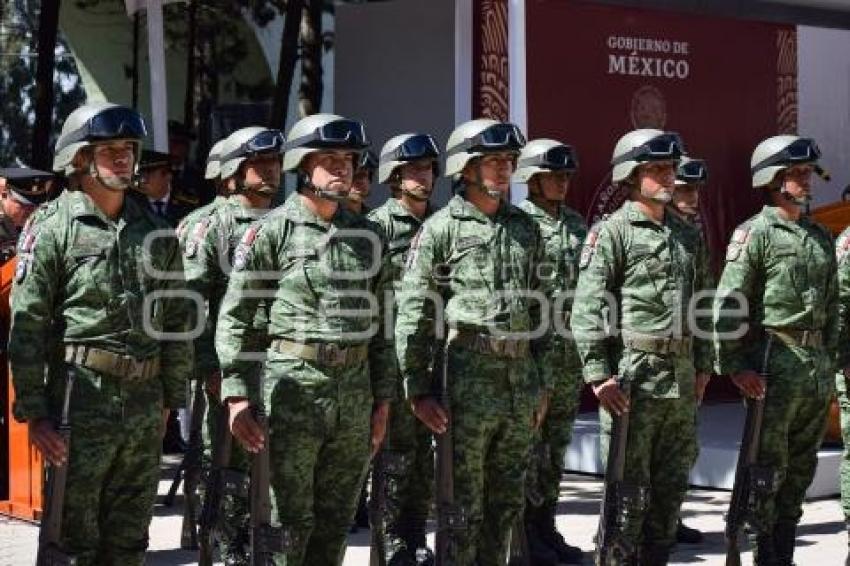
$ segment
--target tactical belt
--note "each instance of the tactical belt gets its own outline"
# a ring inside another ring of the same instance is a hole
[[[65,345],[64,361],[118,378],[137,381],[143,381],[157,376],[160,371],[160,360],[158,356],[142,360],[97,348],[80,345]]]
[[[292,355],[304,360],[313,361],[323,365],[332,366],[347,366],[359,364],[368,358],[368,344],[357,345],[346,347],[341,347],[335,343],[321,343],[305,344],[276,338],[271,345],[271,349],[279,353]]]
[[[524,339],[518,339],[495,336],[463,329],[450,329],[448,337],[448,344],[457,345],[479,353],[491,355],[502,358],[515,359],[526,358],[529,352],[529,341]]]
[[[788,328],[765,328],[766,332],[774,336],[786,345],[800,347],[806,347],[817,348],[823,346],[823,332],[820,330],[804,330]]]
[[[630,349],[645,352],[667,355],[673,354],[683,356],[691,355],[693,340],[691,336],[672,337],[656,336],[631,332],[627,331],[622,331],[622,339],[624,347]]]

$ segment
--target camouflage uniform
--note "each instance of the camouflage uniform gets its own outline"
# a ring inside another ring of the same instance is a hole
[[[12,330],[9,353],[17,396],[14,412],[18,421],[58,416],[65,386],[65,360],[74,354],[77,377],[71,399],[71,435],[64,515],[62,521],[63,547],[76,556],[79,564],[143,564],[159,476],[161,417],[163,408],[180,408],[185,402],[185,380],[192,363],[191,345],[185,341],[159,340],[147,332],[142,304],[150,292],[184,290],[182,263],[176,238],[166,235],[154,239],[149,250],[144,248],[143,241],[152,230],[170,230],[166,223],[127,198],[118,220],[109,220],[84,192],[72,191],[41,207],[32,217],[19,243],[19,263],[12,295]],[[152,303],[151,329],[158,332],[186,332],[189,313],[185,299],[157,298]],[[147,360],[159,357],[159,371],[151,364],[144,376],[93,369],[97,358]],[[46,384],[43,371],[47,360],[50,366]]]
[[[453,538],[456,553],[454,565],[491,565],[504,563],[508,531],[523,507],[524,483],[532,434],[531,419],[542,389],[551,387],[553,366],[548,331],[532,343],[529,355],[528,334],[539,328],[541,301],[527,294],[541,291],[536,268],[544,260],[544,246],[539,228],[525,212],[503,201],[492,219],[458,195],[425,222],[413,242],[397,303],[396,349],[408,399],[433,394],[431,363],[435,331],[435,305],[428,292],[439,293],[443,298],[445,322],[452,330],[448,337],[448,368],[454,456],[454,497],[467,520],[467,529],[455,531]],[[522,337],[504,340],[514,346],[499,348],[495,336],[508,332]],[[435,277],[445,267],[451,271],[447,278]]]
[[[225,292],[236,245],[251,223],[268,211],[247,209],[235,197],[205,206],[207,214],[197,218],[184,246],[187,286],[202,295],[207,301],[210,324],[207,329],[195,342],[197,384],[201,384],[204,377],[218,373],[219,369],[214,342],[214,324]],[[222,512],[218,526],[220,553],[226,564],[247,564],[249,542],[249,502],[247,496],[247,475],[250,469],[250,462],[247,453],[236,443],[232,448],[228,468],[238,473],[246,474],[245,490],[222,494]],[[205,440],[205,445],[210,446],[210,439],[217,438],[222,411],[221,399],[207,394],[207,411],[206,415],[208,436]],[[268,322],[262,310],[258,312],[256,327],[263,328]]]
[[[838,276],[840,340],[838,344],[838,366],[839,370],[836,374],[836,389],[840,410],[843,448],[840,477],[841,503],[845,518],[850,522],[850,393],[847,380],[844,375],[843,368],[850,366],[850,309],[850,262],[847,254],[850,249],[850,227],[841,233],[836,242],[837,272]]]
[[[397,394],[398,400],[391,405],[390,419],[381,457],[392,463],[386,472],[385,521],[388,536],[386,554],[388,562],[402,546],[413,552],[418,548],[426,547],[425,528],[430,508],[434,478],[434,457],[431,434],[427,427],[414,416],[404,396],[399,380]],[[387,242],[387,248],[385,261],[387,272],[385,279],[393,286],[387,290],[395,293],[400,285],[411,242],[424,220],[416,217],[395,198],[389,198],[385,203],[370,214],[369,218],[381,227]],[[388,347],[393,348],[395,315],[386,325],[385,335],[389,342]],[[429,207],[426,218],[432,214]]]
[[[397,377],[393,360],[380,335],[380,303],[376,312],[364,294],[374,293],[381,277],[381,241],[375,224],[340,207],[329,223],[310,212],[297,192],[282,206],[248,229],[237,249],[229,285],[221,307],[216,334],[216,347],[223,374],[222,397],[245,397],[256,403],[262,399],[269,416],[273,518],[292,532],[295,542],[291,551],[275,558],[278,564],[319,566],[341,564],[347,534],[370,458],[370,417],[373,400],[391,400],[395,394]],[[254,364],[238,356],[257,349],[245,335],[253,326],[259,302],[254,292],[266,292],[269,323],[264,335],[270,340],[261,381],[253,370]]]
[[[663,224],[656,223],[639,210],[634,202],[628,201],[620,209],[591,229],[582,252],[581,269],[573,307],[572,328],[583,363],[585,380],[592,384],[616,374],[629,383],[631,395],[624,481],[647,489],[647,500],[626,515],[625,534],[641,551],[644,561],[655,555],[662,556],[674,544],[678,514],[688,485],[688,474],[696,447],[694,381],[695,371],[709,371],[711,362],[710,341],[697,340],[687,330],[687,316],[693,294],[708,287],[707,263],[702,240],[695,231],[671,214],[665,214]],[[612,424],[610,413],[600,408],[603,461],[607,460]],[[617,302],[618,317],[611,321],[602,320],[610,310],[605,293],[612,293]],[[615,337],[606,333],[604,322],[609,322],[621,332]]]
[[[554,363],[558,370],[548,410],[528,473],[528,489],[532,492],[533,506],[553,513],[560,495],[560,484],[566,449],[569,444],[583,382],[581,378],[581,363],[574,342],[567,337],[572,299],[557,299],[564,293],[570,293],[574,290],[578,277],[578,265],[581,248],[587,233],[587,227],[583,218],[569,207],[562,206],[556,218],[530,200],[525,200],[518,206],[532,217],[540,228],[545,244],[545,260],[549,266],[548,273],[540,274],[545,296],[552,302],[551,319],[555,325],[553,336]]]
[[[732,332],[743,322],[750,324],[750,340],[715,339],[717,373],[730,374],[746,370],[767,371],[768,377],[758,462],[759,466],[774,467],[776,480],[772,490],[758,494],[752,524],[758,534],[773,535],[777,546],[790,540],[793,549],[794,530],[802,512],[802,500],[815,472],[818,450],[825,430],[828,407],[834,391],[834,351],[838,344],[839,311],[835,257],[831,235],[824,227],[804,216],[797,222],[782,219],[775,207],[765,206],[762,211],[737,228],[727,249],[726,263],[715,301],[715,331]],[[743,320],[727,311],[740,305],[720,293],[739,292],[749,301],[749,315]],[[766,368],[762,368],[765,349],[769,340],[771,346]]]

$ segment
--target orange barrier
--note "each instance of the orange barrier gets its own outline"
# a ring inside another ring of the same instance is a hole
[[[27,425],[19,423],[11,416],[11,410],[14,399],[14,394],[8,362],[4,354],[2,358],[2,375],[0,386],[7,388],[8,396],[7,418],[8,422],[9,472],[8,500],[0,500],[0,513],[28,520],[37,520],[41,518],[42,504],[43,461],[40,454],[30,443]],[[0,267],[0,318],[4,322],[3,327],[8,329],[10,316],[9,309],[9,298],[17,260],[13,258]]]

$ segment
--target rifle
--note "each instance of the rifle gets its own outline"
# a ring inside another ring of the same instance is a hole
[[[391,449],[389,436],[387,436],[383,446],[376,455],[373,461],[369,505],[370,535],[370,566],[387,566],[386,536],[387,522],[386,516],[387,504],[387,480],[389,476],[400,477],[407,473],[408,465],[403,454],[396,452]]]
[[[181,531],[181,549],[198,550],[198,494],[197,489],[201,480],[203,448],[202,430],[206,404],[203,381],[199,379],[196,385],[191,410],[191,424],[188,450],[184,456],[182,465],[183,489],[185,499]]]
[[[212,448],[212,465],[206,482],[204,499],[200,517],[198,522],[199,526],[199,566],[211,566],[213,562],[213,556],[215,529],[218,523],[221,504],[221,499],[225,489],[232,446],[232,436],[229,430],[229,413],[227,405],[222,404],[215,442]]]
[[[618,416],[612,414],[613,425],[606,468],[605,479],[597,537],[597,548],[596,565],[601,566],[611,566],[635,563],[637,555],[637,550],[624,531],[626,518],[636,509],[641,509],[645,507],[648,491],[643,487],[624,482],[624,477],[630,416],[627,411]],[[621,379],[620,387],[625,397],[630,398],[630,384],[627,379]]]
[[[747,412],[742,441],[739,452],[730,504],[726,519],[725,535],[726,543],[726,566],[741,566],[739,538],[745,524],[749,519],[753,510],[755,494],[768,492],[773,489],[775,481],[775,470],[771,467],[758,465],[758,455],[764,410],[764,398],[760,399],[746,399]],[[769,357],[773,338],[768,334],[760,375],[767,381],[769,374]]]
[[[447,342],[441,341],[436,344],[433,369],[435,382],[439,388],[439,401],[448,418],[446,432],[436,435],[436,468],[435,472],[436,488],[437,524],[435,538],[435,550],[436,566],[452,566],[455,561],[455,532],[465,528],[466,520],[463,511],[455,504],[454,497],[453,470],[453,452],[451,406],[448,379],[448,361]]]
[[[370,557],[369,562],[370,566],[386,566],[386,547],[385,532],[386,528],[384,515],[386,500],[386,488],[387,476],[385,462],[386,450],[382,447],[378,452],[373,460],[369,504],[370,538]]]
[[[76,564],[76,559],[62,550],[61,545],[61,524],[63,512],[68,466],[67,462],[61,465],[50,465],[47,483],[45,489],[45,511],[39,534],[39,544],[36,565],[41,566],[71,566]],[[72,366],[68,366],[61,417],[58,431],[63,438],[65,445],[69,447],[71,429],[69,418],[71,394],[76,376],[76,369]]]
[[[264,441],[263,448],[255,454],[252,460],[250,484],[250,530],[251,562],[252,566],[265,566],[272,562],[273,554],[286,552],[294,547],[291,533],[287,528],[271,526],[270,473],[270,467],[269,446],[270,442],[268,421],[262,397],[264,391],[260,377],[260,399],[254,410],[255,419],[262,431]]]
[[[203,441],[202,434],[203,418],[206,408],[205,399],[203,395],[203,387],[200,382],[194,393],[192,405],[192,419],[190,425],[190,435],[188,448],[175,472],[172,482],[166,495],[163,500],[163,504],[168,507],[173,506],[179,486],[185,482],[189,474],[193,474],[195,478],[193,487],[187,491],[187,486],[184,485],[184,496],[189,497],[194,497],[196,492],[199,481],[203,451]],[[197,549],[196,545],[184,546],[184,531],[181,535],[181,548],[188,549]],[[195,407],[200,407],[197,417]],[[186,524],[186,517],[184,512],[184,528]]]
[[[539,463],[545,461],[549,453],[548,445],[543,441],[541,432],[537,432],[528,456],[529,464],[526,477],[525,494],[525,502],[526,508],[539,508],[543,503],[543,497],[540,491],[539,468]],[[532,566],[525,521],[525,510],[517,516],[512,526],[509,542],[508,566]]]

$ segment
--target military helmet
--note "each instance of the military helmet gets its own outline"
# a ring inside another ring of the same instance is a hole
[[[252,126],[237,130],[225,139],[220,151],[220,178],[226,179],[235,175],[243,162],[251,156],[271,153],[280,154],[283,147],[283,133],[279,130],[256,126]]]
[[[676,176],[675,185],[679,186],[697,184],[706,184],[708,177],[708,172],[705,160],[682,156],[676,171]]]
[[[451,134],[446,146],[447,159],[446,164],[445,176],[452,177],[459,175],[470,160],[480,157],[487,153],[509,151],[518,153],[525,144],[525,138],[517,126],[508,122],[501,122],[490,119],[473,119],[457,126]]]
[[[143,118],[135,111],[129,108],[106,102],[95,102],[81,106],[69,114],[64,123],[54,149],[53,171],[67,175],[74,174],[73,161],[79,151],[100,141],[126,139],[135,141],[135,166],[138,165],[141,149],[141,143],[147,132]]]
[[[821,151],[813,139],[792,135],[780,135],[768,138],[759,143],[752,154],[751,163],[752,183],[754,188],[760,188],[765,187],[772,183],[778,173],[794,165],[805,164],[816,164],[821,155]]]
[[[211,180],[219,178],[221,173],[221,157],[222,149],[225,143],[226,139],[225,137],[214,144],[210,150],[206,161],[206,165],[204,175],[204,179]]]
[[[513,181],[517,183],[528,183],[535,174],[556,171],[566,171],[573,174],[577,169],[578,165],[577,157],[572,147],[552,139],[541,138],[530,141],[520,152],[517,163],[517,168],[513,175]]]
[[[439,175],[439,166],[438,161],[440,153],[437,143],[431,135],[419,133],[408,133],[395,136],[387,141],[381,149],[378,183],[388,183],[396,169],[405,163],[425,158],[431,158],[434,166],[434,176]]]
[[[356,120],[350,120],[338,115],[325,113],[309,115],[296,122],[290,130],[286,139],[283,170],[293,172],[297,170],[306,156],[323,149],[346,149],[359,152],[367,148],[369,144],[363,123]]]
[[[627,180],[640,165],[653,161],[678,161],[685,152],[683,141],[678,134],[655,129],[638,129],[627,133],[618,140],[614,150],[611,162],[613,166],[612,177],[613,182],[618,183]]]

